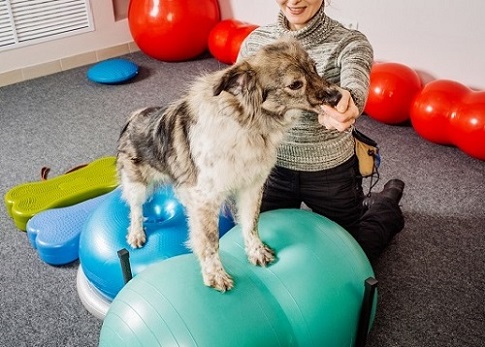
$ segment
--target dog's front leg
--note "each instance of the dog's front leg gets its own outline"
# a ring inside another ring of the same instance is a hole
[[[151,191],[145,184],[137,182],[131,182],[124,176],[122,176],[121,188],[122,190],[122,196],[129,206],[130,209],[129,214],[130,224],[128,229],[127,240],[128,243],[131,247],[136,248],[142,247],[146,241],[146,235],[143,226],[144,217],[143,216],[143,205]]]
[[[189,218],[189,227],[190,231],[189,240],[189,245],[199,261],[201,268],[204,284],[222,292],[229,290],[233,287],[233,280],[227,273],[222,264],[219,253],[219,234],[218,225],[220,205],[207,201],[201,201],[199,197],[186,204],[187,214]]]
[[[261,202],[263,187],[259,186],[255,186],[241,191],[239,192],[237,202],[238,218],[242,231],[245,244],[245,248],[248,259],[253,265],[265,266],[273,261],[275,257],[274,251],[268,246],[263,243],[259,237],[258,226],[259,213]]]

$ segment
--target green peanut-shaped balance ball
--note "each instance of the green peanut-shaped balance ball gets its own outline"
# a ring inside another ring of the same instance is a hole
[[[152,265],[140,273],[124,286],[113,301],[103,323],[98,344],[103,347],[138,346],[196,346],[200,347],[245,346],[311,346],[346,347],[355,345],[358,323],[364,295],[364,283],[367,278],[375,276],[370,263],[358,244],[343,228],[328,219],[309,211],[293,209],[284,209],[261,213],[259,228],[261,239],[276,251],[277,260],[266,268],[251,265],[246,257],[240,228],[238,224],[220,239],[220,254],[226,270],[235,279],[235,287],[224,294],[203,285],[199,264],[193,254],[180,255]],[[370,321],[372,325],[376,306],[375,297]]]

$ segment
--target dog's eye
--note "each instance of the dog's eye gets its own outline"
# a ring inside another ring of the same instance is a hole
[[[301,88],[302,88],[303,84],[303,82],[299,80],[292,82],[288,87],[292,90],[297,90]]]

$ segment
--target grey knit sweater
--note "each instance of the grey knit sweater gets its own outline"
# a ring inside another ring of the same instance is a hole
[[[291,31],[284,15],[280,12],[276,23],[260,27],[253,31],[244,41],[239,52],[239,59],[254,53],[262,46],[271,42],[283,35],[292,35],[298,39],[316,62],[318,72],[329,81],[350,91],[356,105],[361,113],[365,105],[369,86],[369,77],[373,59],[373,50],[366,37],[360,32],[346,28],[338,22],[328,17],[324,12],[324,5],[304,29]],[[329,130],[318,123],[318,116],[314,113],[304,112],[300,121],[291,130],[278,151],[277,165],[289,169],[301,171],[317,171],[333,168],[347,161],[354,154],[354,142],[350,132],[339,132],[335,130]]]

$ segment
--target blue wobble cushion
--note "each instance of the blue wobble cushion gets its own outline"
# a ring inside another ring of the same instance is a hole
[[[87,75],[88,79],[98,83],[109,84],[115,84],[124,82],[136,76],[138,73],[139,68],[136,64],[128,60],[120,58],[115,58],[113,59],[109,59],[98,63],[94,65],[88,70]]]
[[[88,219],[81,234],[79,248],[79,256],[82,269],[86,278],[102,295],[111,300],[115,297],[125,284],[117,251],[124,248],[128,250],[130,263],[133,276],[137,275],[150,265],[172,257],[191,252],[185,245],[188,238],[188,225],[184,207],[175,196],[171,186],[165,186],[158,189],[148,201],[143,205],[144,227],[147,238],[146,244],[142,248],[133,249],[126,241],[129,223],[129,208],[121,196],[120,188],[115,189],[112,194],[98,206]],[[220,212],[219,225],[220,237],[235,225],[232,216],[227,208]]]
[[[37,250],[40,259],[49,264],[54,265],[61,265],[69,263],[78,259],[79,255],[79,244],[80,234],[89,216],[112,192],[66,207],[56,208],[43,211],[35,215],[27,222],[26,229],[29,240],[33,248]]]

